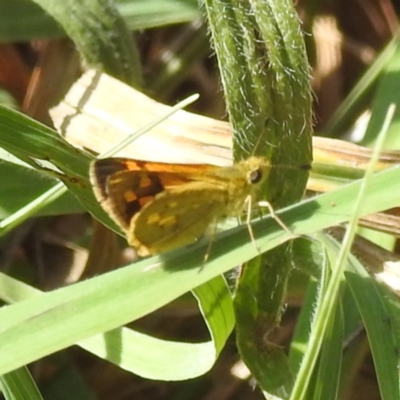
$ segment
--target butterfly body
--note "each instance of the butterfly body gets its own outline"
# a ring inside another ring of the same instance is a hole
[[[247,201],[255,201],[257,192],[268,176],[270,169],[269,161],[261,157],[251,157],[230,167],[220,167],[202,164],[176,164],[158,163],[118,158],[101,159],[93,162],[90,169],[90,176],[96,197],[105,209],[126,234],[129,244],[133,246],[141,256],[160,253],[197,241],[207,230],[209,226],[229,216],[240,216]]]

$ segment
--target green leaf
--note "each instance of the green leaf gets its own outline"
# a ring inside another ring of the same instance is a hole
[[[143,260],[132,265],[56,291],[39,295],[16,304],[0,309],[0,316],[2,323],[0,334],[0,375],[94,335],[109,331],[145,315],[239,264],[255,257],[257,253],[251,240],[246,226],[241,226],[217,235],[208,260],[204,265],[204,256],[208,247],[207,243],[184,248],[164,255]],[[290,228],[298,234],[309,234],[346,220],[353,205],[361,182],[356,182],[339,190],[310,199],[281,213],[280,216]],[[362,212],[366,214],[393,207],[398,201],[396,194],[400,189],[399,168],[394,168],[375,175],[372,180],[370,195],[366,198]],[[253,223],[253,229],[260,251],[265,252],[289,239],[289,234],[281,229],[270,216]],[[17,288],[7,276],[0,275],[0,296],[6,301],[13,298]],[[217,304],[216,297],[210,300]],[[104,338],[107,349],[107,334]]]
[[[204,314],[212,339],[208,342],[195,344],[169,341],[156,338],[125,328],[119,328],[101,335],[87,339],[78,344],[98,356],[114,363],[125,369],[143,377],[160,380],[181,380],[190,379],[202,375],[210,370],[232,331],[234,324],[231,296],[222,277],[217,277],[194,289],[194,293],[199,302],[200,308]]]
[[[63,29],[57,24],[55,20],[36,4],[30,0],[2,0],[0,3],[0,42],[19,42],[47,38],[57,38],[65,36]],[[195,0],[186,0],[182,2],[178,2],[174,0],[164,0],[161,2],[158,0],[120,0],[115,2],[118,9],[130,30],[134,31],[174,24],[193,21],[201,16],[198,7],[198,2]]]
[[[354,256],[349,256],[349,267],[346,273],[346,279],[359,308],[367,333],[373,357],[381,395],[383,400],[396,400],[400,399],[400,392],[398,368],[399,357],[398,350],[400,342],[398,334],[400,327],[398,322],[399,308],[399,300],[383,289],[374,281],[370,277],[361,264]]]
[[[0,376],[0,386],[4,395],[7,400],[18,400],[22,399],[31,400],[41,400],[43,399],[29,371],[25,366],[16,370]]]
[[[2,195],[0,198],[0,219],[4,219],[16,212],[55,185],[57,181],[30,167],[12,162],[3,161],[9,157],[0,154],[0,170]],[[48,206],[41,209],[36,215],[44,216],[83,212],[84,208],[82,206],[72,194],[68,192]]]
[[[397,109],[391,125],[388,131],[385,143],[385,148],[392,149],[400,148],[400,143],[398,135],[400,127],[400,102],[398,94],[400,90],[400,42],[397,42],[397,46],[391,58],[387,60],[387,63],[383,72],[380,77],[373,100],[372,107],[372,115],[363,139],[360,143],[371,148],[376,141],[378,132],[383,123],[388,108],[391,104],[395,104]]]
[[[234,159],[239,160],[254,154],[265,157],[271,162],[271,172],[258,200],[267,200],[276,210],[299,201],[303,195],[309,172],[300,166],[311,165],[312,154],[311,95],[309,68],[298,18],[291,1],[245,1],[207,0],[205,4],[214,46],[217,55],[229,116],[234,129],[233,142]],[[292,380],[284,351],[268,342],[268,335],[280,322],[291,263],[291,245],[287,244],[275,249],[264,256],[262,261],[257,260],[245,266],[238,284],[235,300],[238,346],[243,359],[263,389],[276,396],[285,397],[290,391]]]
[[[388,44],[386,47],[379,55],[363,76],[350,92],[331,118],[328,125],[324,129],[324,136],[337,137],[342,136],[343,132],[348,128],[365,108],[366,105],[370,100],[378,81],[393,59],[393,57],[399,46],[399,38],[395,36]]]
[[[74,42],[80,54],[86,61],[92,67],[105,72],[133,86],[140,86],[142,81],[141,63],[138,51],[123,19],[112,1],[104,0],[87,0],[83,2],[79,0],[67,0],[60,2],[55,2],[51,0],[32,0],[41,7],[59,23]]]

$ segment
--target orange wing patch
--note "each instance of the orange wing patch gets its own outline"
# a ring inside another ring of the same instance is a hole
[[[92,163],[90,169],[90,178],[94,188],[94,192],[98,200],[113,219],[124,231],[128,230],[132,218],[147,204],[153,201],[158,194],[167,191],[172,188],[181,186],[201,176],[202,172],[207,171],[211,172],[219,167],[207,165],[176,164],[160,163],[120,158],[99,159]],[[176,207],[172,203],[169,207]]]

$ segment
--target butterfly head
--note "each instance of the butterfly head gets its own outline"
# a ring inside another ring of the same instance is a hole
[[[241,162],[240,164],[243,169],[246,173],[246,179],[248,184],[255,188],[260,187],[265,182],[269,175],[271,168],[270,162],[266,159],[262,157],[257,157],[253,156],[248,159]]]

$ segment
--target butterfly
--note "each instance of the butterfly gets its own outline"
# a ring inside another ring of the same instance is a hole
[[[145,256],[161,253],[198,241],[205,233],[209,227],[228,217],[241,215],[245,208],[257,201],[257,193],[268,177],[271,167],[270,163],[266,158],[253,156],[228,167],[222,167],[204,164],[176,164],[135,160],[126,158],[107,158],[93,161],[90,166],[90,178],[96,198],[105,210],[124,232],[130,245],[136,249],[138,255]]]

